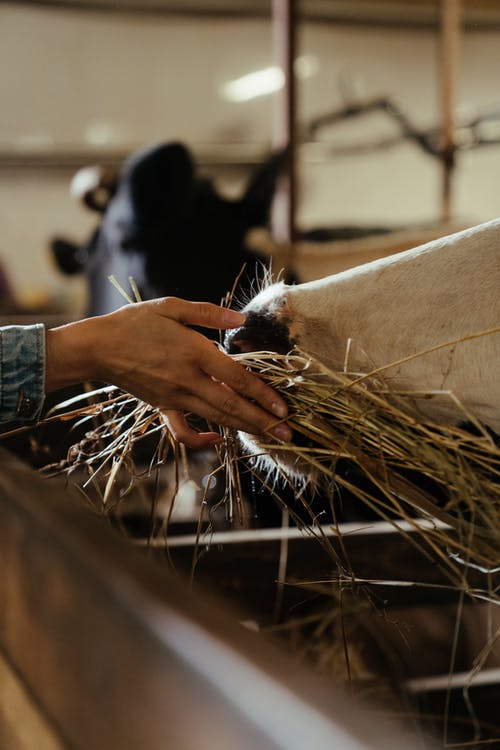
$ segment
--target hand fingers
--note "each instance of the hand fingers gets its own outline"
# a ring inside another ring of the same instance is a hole
[[[183,412],[175,410],[165,410],[162,414],[169,429],[177,441],[183,443],[189,447],[195,449],[201,449],[213,447],[222,440],[222,436],[214,432],[199,433],[190,427]]]
[[[193,325],[215,329],[223,329],[234,328],[243,325],[245,318],[245,314],[226,308],[220,307],[212,303],[198,302],[193,302],[173,297],[169,297],[158,300],[158,305],[164,309],[163,314],[176,321],[186,325]]]
[[[226,384],[234,391],[254,401],[267,411],[282,419],[286,418],[288,411],[286,403],[272,388],[267,385],[255,374],[247,370],[239,363],[233,360],[214,347],[208,348],[204,359],[200,364],[206,374]]]
[[[259,434],[270,433],[281,440],[288,441],[292,438],[292,431],[289,426],[277,420],[270,414],[241,396],[226,385],[205,377],[201,377],[193,382],[191,394],[187,394],[184,400],[183,407],[212,422],[253,434]]]
[[[234,392],[254,401],[266,411],[282,419],[287,416],[288,410],[284,400],[255,374],[248,371],[241,365],[222,352],[214,345],[205,340],[203,349],[199,350],[199,366],[209,376],[228,385]],[[169,315],[184,323],[194,323],[209,326],[222,327],[221,315],[225,320],[225,326],[229,327],[229,320],[233,320],[232,325],[240,325],[244,320],[244,315],[207,303],[195,303],[175,298],[166,298],[164,302],[169,305]],[[250,418],[254,420],[254,428],[259,426],[261,433],[270,421],[264,422],[265,417],[260,410],[251,405]],[[238,416],[242,413],[243,403],[237,402],[230,404],[232,411]],[[221,408],[222,395],[219,393],[219,399],[215,406]],[[221,409],[227,415],[227,410]],[[280,432],[285,435],[285,429]]]

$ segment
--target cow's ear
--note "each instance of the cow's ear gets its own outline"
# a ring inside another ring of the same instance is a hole
[[[284,173],[288,163],[290,151],[288,147],[275,153],[263,164],[259,168],[250,181],[246,191],[241,201],[243,216],[247,227],[266,226],[269,222],[271,206],[280,176]]]
[[[53,258],[59,270],[68,275],[72,275],[82,273],[86,268],[90,257],[95,252],[100,232],[99,227],[92,232],[89,239],[84,244],[77,244],[64,238],[58,237],[53,238],[50,242],[50,250]]]
[[[52,256],[55,261],[57,268],[63,273],[69,275],[74,275],[82,272],[85,264],[83,260],[82,248],[81,245],[76,244],[63,238],[53,238],[50,243],[50,248]]]

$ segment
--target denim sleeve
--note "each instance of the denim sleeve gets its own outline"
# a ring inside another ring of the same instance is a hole
[[[24,326],[10,326],[0,327],[0,424],[15,422],[23,424],[33,422],[40,416],[45,396],[45,328],[42,323]]]

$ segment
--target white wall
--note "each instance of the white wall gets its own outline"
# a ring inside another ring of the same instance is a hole
[[[92,148],[98,161],[100,148],[132,148],[153,141],[180,138],[192,146],[214,143],[254,143],[266,147],[272,134],[273,97],[263,97],[235,105],[220,99],[219,84],[272,63],[271,30],[268,22],[255,20],[195,20],[56,10],[4,3],[0,7],[0,151],[11,153],[24,148],[54,151]],[[438,123],[437,35],[424,31],[386,31],[310,24],[300,31],[300,51],[318,58],[318,73],[300,84],[300,119],[304,124],[313,116],[340,106],[339,77],[347,71],[356,76],[362,96],[390,95],[398,100],[416,123],[424,127]],[[388,150],[316,162],[303,149],[299,222],[304,226],[340,222],[401,224],[437,219],[440,209],[440,166],[410,143]],[[41,293],[60,298],[71,308],[83,305],[83,286],[59,276],[49,262],[47,243],[55,233],[84,237],[95,220],[72,204],[67,194],[71,169],[0,168],[0,257],[6,262],[17,289],[26,297]],[[500,146],[461,154],[454,184],[453,212],[460,219],[480,221],[500,214],[498,179],[500,172]],[[499,104],[500,43],[498,33],[468,32],[462,37],[459,111],[472,113]],[[320,139],[335,146],[395,135],[395,126],[378,114],[322,133]]]

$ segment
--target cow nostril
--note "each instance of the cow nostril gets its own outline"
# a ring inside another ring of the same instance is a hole
[[[281,353],[287,353],[293,347],[289,335],[288,327],[282,322],[278,322],[273,318],[249,313],[244,326],[227,332],[224,340],[225,350],[232,354],[266,350]]]
[[[247,353],[261,349],[257,341],[253,340],[241,329],[239,329],[240,332],[233,336],[226,336],[225,343],[225,348],[228,353],[233,354]]]
[[[248,336],[245,332],[245,328],[241,327],[230,331],[227,331],[224,338],[224,349],[230,354],[238,354],[255,350],[255,346],[250,343]]]

